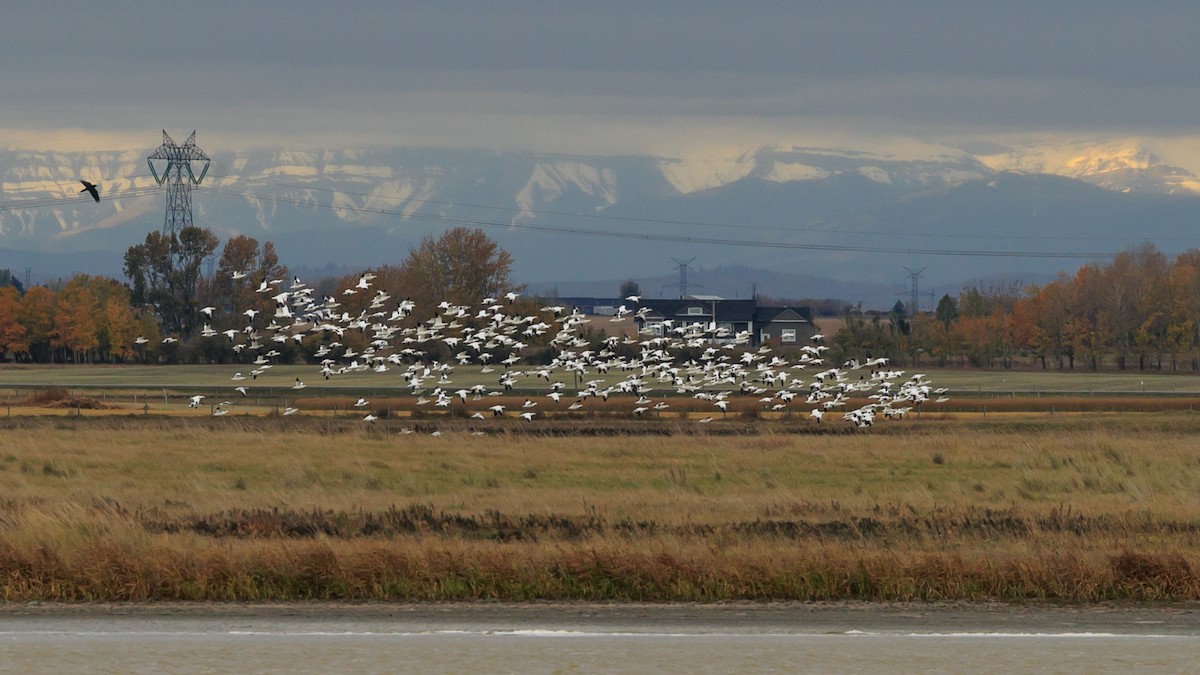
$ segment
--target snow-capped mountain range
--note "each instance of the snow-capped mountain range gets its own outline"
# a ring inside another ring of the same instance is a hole
[[[905,267],[926,267],[923,278],[944,286],[999,273],[1032,280],[1075,269],[1093,254],[1110,254],[1145,239],[1169,252],[1192,247],[1195,218],[1200,214],[1200,178],[1183,168],[1171,166],[1134,142],[960,149],[938,146],[921,153],[882,153],[818,147],[763,148],[720,158],[611,157],[416,148],[227,151],[205,147],[213,161],[204,182],[192,194],[194,221],[225,237],[240,233],[275,242],[285,264],[318,268],[330,264],[358,268],[401,260],[420,237],[458,225],[479,226],[514,255],[517,279],[538,282],[657,276],[676,267],[673,259],[696,259],[694,268],[740,265],[893,287],[904,284]],[[120,275],[120,255],[163,223],[165,188],[157,187],[145,161],[150,149],[103,152],[0,151],[0,267],[29,268],[41,279],[82,271]],[[80,178],[101,184],[101,203],[77,193]],[[822,296],[819,288],[776,294]]]

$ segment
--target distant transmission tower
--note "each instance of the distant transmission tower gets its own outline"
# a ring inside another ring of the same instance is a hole
[[[204,152],[195,145],[195,131],[190,135],[182,146],[177,145],[163,129],[163,144],[146,159],[152,173],[159,186],[167,181],[167,192],[166,209],[163,230],[163,234],[173,234],[181,229],[192,225],[191,189],[202,181],[209,167],[210,159]],[[203,166],[198,175],[192,166],[192,162],[203,162]]]
[[[915,316],[918,312],[919,297],[918,282],[921,275],[926,268],[921,268],[917,270],[908,267],[904,267],[912,281],[911,298],[910,315]]]
[[[678,287],[679,291],[679,297],[684,298],[688,297],[689,282],[688,279],[688,267],[695,259],[694,257],[686,261],[682,261],[673,257],[672,259],[678,267],[680,276],[678,284],[668,284],[663,288]]]

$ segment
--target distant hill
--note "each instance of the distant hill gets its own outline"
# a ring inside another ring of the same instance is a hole
[[[557,285],[561,293],[613,287],[630,276],[659,293],[678,281],[672,259],[694,259],[695,280],[706,293],[745,298],[757,282],[761,293],[782,297],[836,297],[878,305],[909,291],[906,268],[922,269],[921,290],[956,289],[967,279],[1000,276],[1025,280],[1041,279],[1147,240],[1169,254],[1194,246],[1200,203],[1195,176],[1131,145],[1091,148],[988,148],[985,155],[950,149],[922,156],[896,157],[836,148],[763,148],[729,160],[707,162],[644,156],[618,157],[564,156],[415,148],[231,151],[205,147],[213,162],[204,184],[193,193],[194,221],[225,237],[242,233],[275,243],[283,261],[292,267],[356,269],[401,260],[420,239],[457,225],[481,227],[515,257],[515,278],[544,289]],[[0,263],[20,275],[29,267],[36,282],[84,271],[119,276],[123,251],[163,224],[164,196],[145,168],[146,150],[77,153],[0,151]],[[77,191],[81,176],[102,185],[99,205]]]

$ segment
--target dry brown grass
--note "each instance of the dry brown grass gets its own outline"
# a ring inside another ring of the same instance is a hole
[[[1025,396],[956,397],[944,403],[927,403],[923,405],[924,412],[1040,412],[1045,413],[1068,412],[1110,412],[1153,413],[1171,411],[1200,411],[1200,398],[1192,396],[1137,396],[1108,394],[1103,395]]]
[[[1194,442],[1200,420],[1183,412],[1148,415],[1070,415],[907,420],[865,433],[830,433],[807,424],[566,421],[540,427],[508,419],[486,436],[472,436],[470,420],[445,420],[440,438],[427,435],[440,421],[396,420],[377,426],[329,418],[12,418],[0,425],[0,599],[22,600],[538,599],[722,600],[739,599],[1200,600],[1200,450]]]
[[[477,412],[489,419],[493,417],[490,407],[498,405],[504,406],[504,417],[515,417],[522,412],[533,411],[538,418],[581,419],[602,418],[633,418],[636,398],[628,396],[612,396],[606,400],[595,397],[581,400],[582,407],[576,410],[569,409],[577,398],[565,397],[556,402],[545,396],[527,395],[500,395],[468,400],[467,404],[454,397],[448,406],[437,406],[431,401],[420,405],[412,396],[370,397],[366,407],[356,407],[357,397],[340,396],[300,397],[293,402],[294,407],[306,411],[335,411],[345,414],[370,412],[380,417],[396,416],[434,419],[443,417],[468,418]],[[710,401],[680,396],[666,400],[667,407],[661,410],[647,409],[639,418],[652,420],[677,419],[691,415],[725,419],[756,418],[763,414],[764,407],[757,397],[741,396],[729,399],[725,414]],[[789,410],[792,417],[807,417],[812,406],[797,401]],[[780,411],[770,417],[786,417],[789,413]],[[863,399],[857,402],[860,406],[868,401]],[[536,405],[524,407],[527,401]]]

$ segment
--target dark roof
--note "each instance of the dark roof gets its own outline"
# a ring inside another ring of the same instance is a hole
[[[730,300],[670,299],[643,299],[638,306],[649,308],[652,312],[666,319],[683,319],[703,317],[711,318],[714,305],[716,309],[716,320],[723,322],[751,322],[755,317],[756,301],[752,299]],[[687,314],[688,307],[700,307],[701,314]]]
[[[761,306],[756,309],[754,317],[755,322],[761,324],[779,322],[795,322],[812,323],[811,307],[767,306]]]
[[[578,296],[559,296],[550,298],[542,298],[545,302],[549,304],[569,306],[577,305],[582,306],[618,306],[622,304],[628,305],[632,304],[622,299],[607,297]]]

